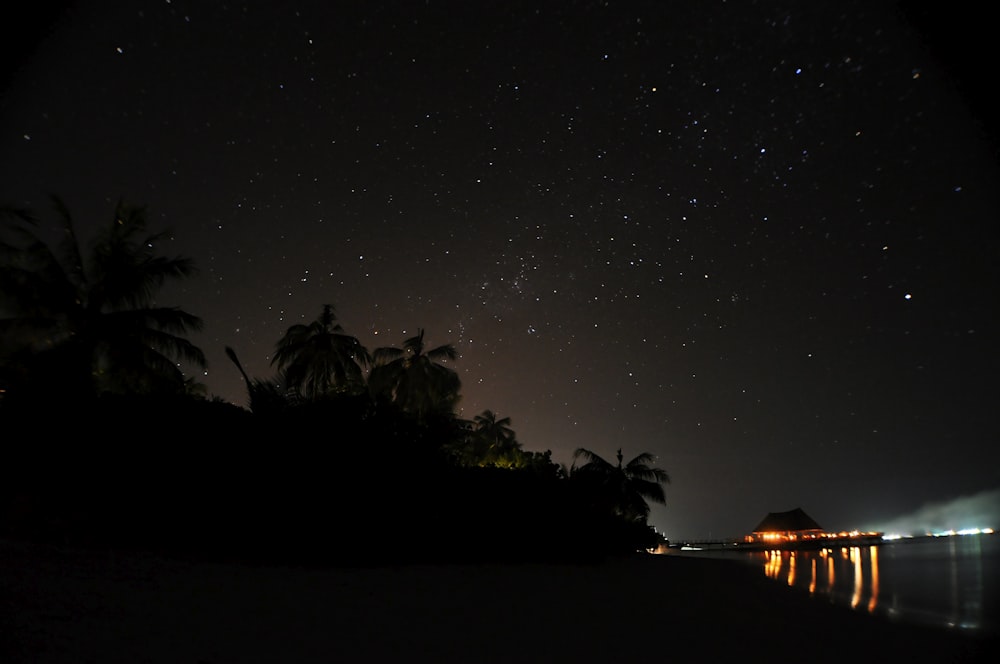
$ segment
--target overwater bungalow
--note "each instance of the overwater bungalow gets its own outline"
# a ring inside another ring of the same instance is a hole
[[[823,534],[823,529],[817,522],[800,508],[784,512],[771,512],[759,523],[747,537],[746,542],[763,542],[796,541],[803,539],[812,539]]]
[[[881,540],[882,533],[853,531],[847,532],[827,532],[811,517],[799,507],[789,511],[768,513],[762,521],[744,539],[743,548],[803,548],[811,545],[828,546],[845,542],[855,543],[859,540],[874,542]]]

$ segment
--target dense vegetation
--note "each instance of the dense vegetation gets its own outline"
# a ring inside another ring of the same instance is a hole
[[[178,361],[204,366],[204,354],[185,337],[202,326],[199,318],[177,308],[157,306],[155,296],[167,280],[191,277],[195,267],[188,258],[164,258],[155,252],[162,233],[148,233],[143,209],[119,203],[109,226],[85,249],[78,243],[70,213],[56,200],[60,231],[57,242],[45,242],[38,222],[26,211],[5,209],[0,234],[0,410],[3,434],[0,485],[0,535],[97,546],[139,547],[201,557],[308,564],[496,560],[587,560],[654,547],[661,540],[647,522],[650,501],[663,503],[667,475],[644,453],[626,463],[619,450],[616,464],[582,448],[569,468],[552,462],[551,453],[524,450],[507,418],[487,410],[466,421],[455,415],[462,384],[451,365],[459,357],[453,345],[428,346],[423,329],[397,347],[367,349],[338,324],[334,305],[323,304],[314,322],[291,326],[275,345],[273,377],[247,376],[234,348],[225,351],[247,383],[248,410],[205,395],[203,387],[183,376]]]

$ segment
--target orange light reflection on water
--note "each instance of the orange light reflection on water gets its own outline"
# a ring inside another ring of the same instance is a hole
[[[879,586],[878,559],[878,549],[875,545],[870,547],[869,556],[871,563],[870,569],[871,571],[870,577],[871,595],[867,608],[870,613],[874,611],[878,604]]]
[[[775,580],[780,572],[782,560],[782,556],[780,551],[768,551],[765,555],[765,566],[764,570],[767,577]]]
[[[854,567],[854,590],[851,601],[851,607],[856,608],[860,601],[864,588],[864,577],[859,547],[850,547],[849,558],[853,563]]]
[[[798,585],[808,590],[811,595],[837,593],[837,577],[843,579],[840,587],[845,599],[849,599],[851,608],[857,608],[863,605],[868,612],[874,612],[879,603],[878,546],[865,547],[842,547],[838,553],[835,549],[824,548],[817,551],[792,551],[772,550],[764,552],[763,566],[765,575],[770,579],[782,581],[790,587]],[[782,573],[786,559],[788,566],[787,573]]]

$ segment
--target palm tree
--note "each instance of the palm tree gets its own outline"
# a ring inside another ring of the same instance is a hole
[[[473,418],[474,430],[486,439],[493,448],[503,449],[516,440],[516,436],[514,431],[510,426],[512,418],[508,417],[497,419],[497,415],[492,411],[488,409]]]
[[[569,477],[584,481],[587,486],[595,490],[595,499],[605,508],[609,509],[617,516],[631,522],[645,522],[650,512],[649,500],[662,504],[666,503],[663,484],[671,482],[667,471],[650,465],[656,457],[649,453],[641,453],[624,465],[621,448],[617,452],[617,464],[613,464],[590,450],[579,448],[574,453]],[[575,461],[581,457],[586,462],[577,468]]]
[[[225,346],[225,353],[241,374],[247,387],[250,411],[256,414],[268,414],[283,411],[287,406],[294,405],[294,399],[290,399],[280,388],[280,380],[267,380],[259,378],[251,378],[244,369],[233,347]]]
[[[488,409],[474,417],[472,433],[477,442],[481,443],[483,448],[480,457],[480,463],[488,465],[514,465],[516,459],[510,458],[515,452],[520,450],[521,446],[516,439],[516,434],[510,426],[512,418],[506,417],[498,419],[496,414]]]
[[[291,326],[277,343],[277,349],[272,361],[283,374],[288,385],[306,399],[314,399],[338,393],[357,393],[364,389],[364,369],[371,361],[370,355],[357,338],[347,335],[337,321],[334,306],[326,303],[317,319],[308,324],[299,324]]]
[[[427,350],[424,343],[424,330],[420,329],[417,335],[405,340],[402,348],[384,347],[376,349],[372,356],[372,368],[369,374],[369,387],[375,395],[388,397],[405,411],[423,417],[433,413],[444,414],[452,413],[459,399],[460,380],[456,371],[442,364],[442,360],[456,360],[457,352],[453,344],[446,344]]]
[[[33,389],[50,397],[60,392],[77,398],[104,393],[185,393],[185,377],[174,360],[183,360],[203,369],[207,363],[203,352],[182,335],[202,329],[201,319],[175,307],[152,307],[155,296],[168,280],[190,276],[195,272],[192,260],[180,257],[169,258],[156,255],[155,246],[167,233],[147,234],[145,209],[118,202],[111,224],[100,231],[86,254],[79,246],[70,212],[59,198],[53,197],[62,237],[54,248],[41,237],[36,220],[26,211],[6,209],[2,215],[10,238],[0,241],[0,338],[6,351],[0,359],[12,389],[26,392]]]

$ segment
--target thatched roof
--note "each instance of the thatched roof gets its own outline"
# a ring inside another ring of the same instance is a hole
[[[752,532],[754,533],[822,530],[821,526],[809,516],[800,507],[790,511],[769,513]]]

